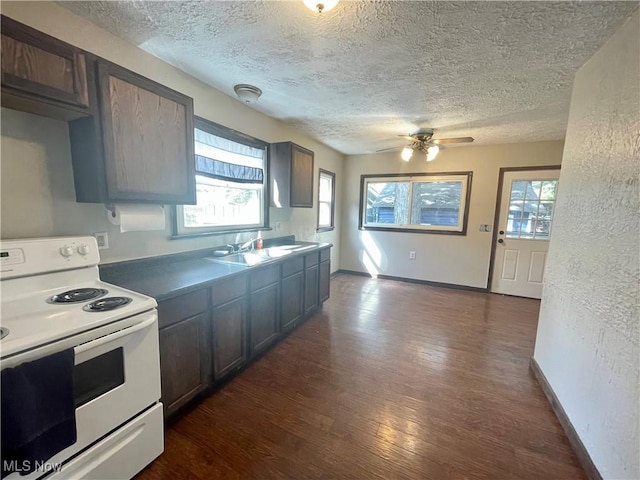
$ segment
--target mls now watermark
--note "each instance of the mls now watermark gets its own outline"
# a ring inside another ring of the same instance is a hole
[[[63,463],[59,462],[34,461],[26,460],[21,461],[17,460],[3,460],[3,470],[11,472],[30,472],[35,471],[44,473],[57,472],[61,471]]]

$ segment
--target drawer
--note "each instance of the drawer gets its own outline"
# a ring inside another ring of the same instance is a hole
[[[222,280],[213,285],[211,289],[211,293],[212,305],[215,306],[223,304],[245,295],[247,291],[247,275],[240,275],[242,276],[237,276],[230,279]]]
[[[305,258],[305,268],[307,268],[318,264],[318,260],[319,256],[317,251],[313,253],[305,255],[304,260]]]
[[[251,279],[251,290],[254,291],[263,287],[279,281],[280,277],[280,265],[271,265],[255,269],[257,270],[252,274]]]
[[[331,249],[325,249],[321,251],[320,252],[320,262],[326,261],[330,260],[331,255],[330,250]]]
[[[158,310],[159,328],[163,328],[203,312],[207,309],[207,299],[206,290],[203,289],[187,294],[176,297],[159,303]]]
[[[304,266],[304,259],[301,255],[291,259],[284,262],[282,266],[282,278],[287,277],[303,270]]]

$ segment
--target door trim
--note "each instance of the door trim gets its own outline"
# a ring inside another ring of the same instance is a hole
[[[560,170],[562,165],[542,165],[540,166],[512,167],[504,167],[500,168],[497,190],[496,201],[492,232],[492,238],[490,254],[490,261],[489,268],[486,291],[489,293],[493,293],[491,289],[495,258],[497,239],[496,230],[498,226],[500,211],[500,207],[502,199],[502,193],[505,173],[509,172],[520,171],[553,170]]]

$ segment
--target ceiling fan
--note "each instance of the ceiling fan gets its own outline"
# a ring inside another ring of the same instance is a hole
[[[410,160],[415,149],[426,154],[426,161],[431,161],[435,159],[439,151],[440,145],[459,143],[469,143],[475,140],[471,137],[446,138],[438,139],[433,139],[434,130],[429,128],[427,129],[421,129],[410,135],[399,135],[412,143],[402,148],[401,158],[406,161]],[[381,152],[397,149],[402,147],[393,147],[376,151]]]

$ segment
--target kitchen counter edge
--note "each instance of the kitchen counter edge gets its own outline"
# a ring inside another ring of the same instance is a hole
[[[181,260],[169,259],[165,262],[157,261],[152,264],[144,265],[135,264],[127,265],[129,262],[114,263],[100,266],[100,274],[101,280],[154,298],[159,302],[207,287],[225,278],[229,278],[256,270],[262,267],[282,263],[297,256],[302,256],[322,250],[333,247],[333,243],[295,242],[301,246],[313,245],[314,248],[309,248],[299,251],[294,251],[290,254],[278,259],[253,266],[245,266],[225,263],[214,260],[212,254],[199,257]]]

